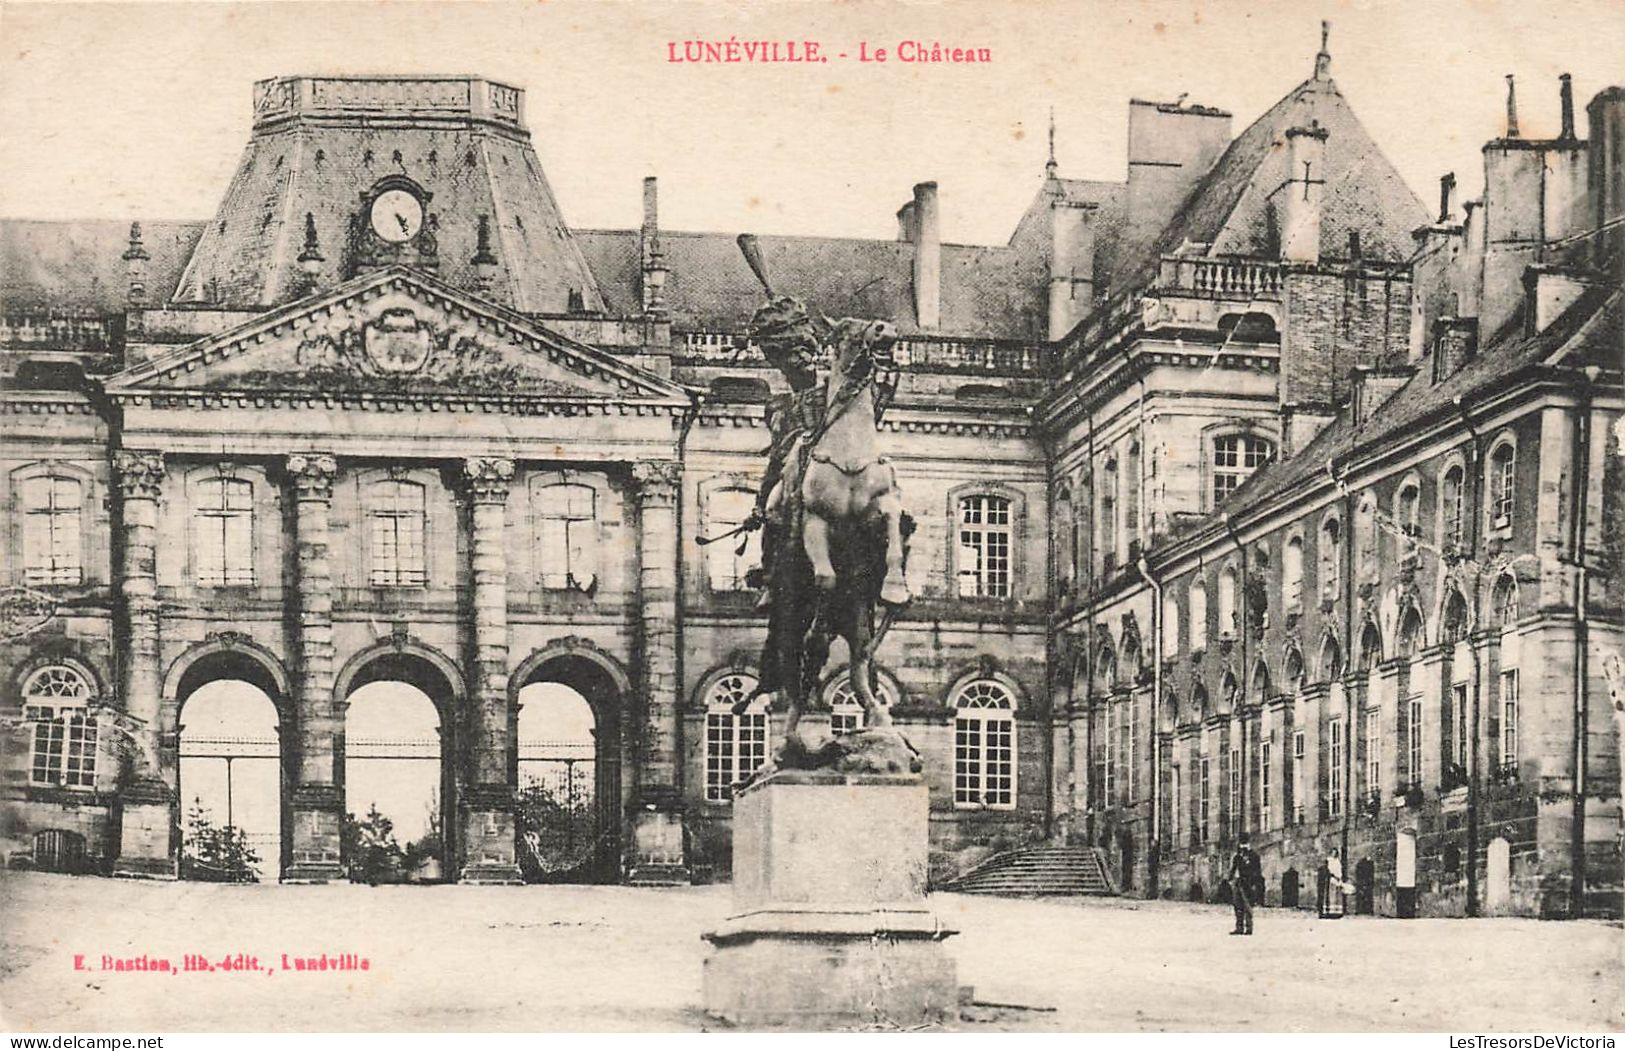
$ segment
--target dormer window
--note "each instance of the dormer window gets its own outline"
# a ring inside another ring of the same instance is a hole
[[[1266,439],[1250,435],[1232,434],[1215,438],[1213,446],[1213,507],[1219,506],[1255,471],[1273,458],[1274,445]]]

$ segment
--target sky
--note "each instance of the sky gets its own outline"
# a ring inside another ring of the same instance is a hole
[[[1579,109],[1600,88],[1625,82],[1625,4],[1617,0],[1460,0],[1339,2],[1020,0],[1000,3],[855,0],[724,2],[361,3],[0,4],[0,216],[32,218],[205,219],[214,212],[249,134],[252,81],[289,73],[476,73],[527,88],[526,116],[547,175],[571,226],[627,228],[639,224],[641,177],[658,175],[664,228],[889,238],[915,181],[939,182],[945,241],[1002,244],[1041,182],[1051,106],[1062,176],[1122,180],[1128,99],[1197,101],[1232,111],[1237,132],[1312,72],[1321,18],[1331,20],[1332,75],[1375,139],[1431,210],[1440,173],[1456,170],[1468,195],[1481,185],[1480,145],[1504,128],[1505,74],[1516,74],[1524,135],[1556,133],[1558,73],[1573,73]],[[823,64],[671,64],[669,41],[818,40],[834,58]],[[895,49],[904,40],[992,49],[989,65],[858,63],[858,47]]]

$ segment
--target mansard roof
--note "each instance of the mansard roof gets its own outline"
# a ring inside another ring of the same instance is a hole
[[[1520,310],[1476,355],[1449,376],[1435,380],[1432,353],[1418,360],[1415,374],[1369,418],[1358,422],[1347,408],[1312,441],[1288,459],[1262,467],[1229,497],[1222,509],[1234,514],[1249,508],[1262,508],[1267,501],[1318,474],[1324,478],[1328,461],[1340,463],[1354,453],[1390,446],[1415,428],[1457,417],[1456,398],[1470,410],[1485,397],[1510,390],[1509,380],[1539,366],[1580,366],[1598,364],[1617,371],[1625,306],[1625,291],[1602,284],[1590,289],[1541,333],[1525,336],[1525,317]]]
[[[7,311],[49,311],[108,314],[124,310],[126,303],[127,279],[123,254],[128,246],[130,223],[116,220],[76,220],[56,221],[0,219],[0,309]],[[167,301],[206,224],[200,221],[174,222],[142,222],[143,246],[150,257],[147,263],[149,301]]]
[[[1429,219],[1426,209],[1383,155],[1330,78],[1310,78],[1291,91],[1231,142],[1214,167],[1202,178],[1144,256],[1124,261],[1117,288],[1142,287],[1154,279],[1160,258],[1192,245],[1205,246],[1206,255],[1275,256],[1278,250],[1271,221],[1272,195],[1288,177],[1286,131],[1317,124],[1328,132],[1324,150],[1320,255],[1324,258],[1347,258],[1350,232],[1359,232],[1364,258],[1393,262],[1408,261],[1415,247],[1411,232]]]
[[[804,300],[810,308],[832,317],[854,316],[890,319],[904,335],[920,334],[913,301],[913,245],[907,242],[848,238],[763,235],[757,238],[775,288]],[[935,334],[1038,341],[1044,338],[1047,278],[1045,256],[1006,246],[941,245],[941,318]],[[680,329],[742,330],[762,300],[761,288],[744,261],[732,234],[660,231],[660,245],[670,271],[664,295],[674,326]],[[638,230],[578,230],[575,236],[594,272],[611,314],[637,314],[640,310]]]
[[[576,406],[647,406],[663,410],[687,408],[692,402],[682,387],[605,352],[571,340],[527,318],[418,271],[396,266],[363,276],[270,311],[234,327],[122,371],[106,380],[106,392],[116,398],[179,396],[185,400],[290,395],[289,405],[313,398],[355,398],[365,402],[547,403]]]

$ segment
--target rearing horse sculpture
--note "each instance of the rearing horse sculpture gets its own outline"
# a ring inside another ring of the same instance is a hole
[[[786,702],[785,741],[775,757],[780,766],[840,766],[890,770],[919,770],[917,754],[891,728],[891,715],[875,696],[872,667],[877,605],[887,608],[881,631],[910,597],[905,578],[907,523],[893,465],[877,451],[876,386],[880,373],[894,368],[895,328],[887,322],[845,319],[821,331],[832,365],[824,390],[822,418],[803,432],[786,459],[784,474],[767,501],[768,517],[784,525],[786,543],[769,568],[773,599],[757,694],[782,693]],[[839,738],[815,750],[799,734],[799,723],[836,635],[845,639],[850,657],[850,683],[865,713],[865,731]],[[744,254],[772,297],[755,243],[741,237]]]

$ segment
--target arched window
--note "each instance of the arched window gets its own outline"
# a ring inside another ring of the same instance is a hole
[[[1272,685],[1266,663],[1261,659],[1255,663],[1252,675],[1249,697],[1250,703],[1261,704],[1270,694]]]
[[[710,491],[705,497],[705,536],[721,538],[705,547],[708,583],[713,591],[726,592],[743,590],[748,587],[746,577],[750,570],[760,563],[760,533],[753,530],[745,533],[743,546],[738,537],[725,535],[743,524],[755,510],[757,492],[741,486],[731,486]]]
[[[1191,700],[1191,707],[1194,718],[1198,723],[1205,720],[1210,713],[1210,700],[1204,685],[1199,682],[1193,688]]]
[[[1305,672],[1302,654],[1295,645],[1287,649],[1283,662],[1283,687],[1287,690],[1295,692],[1301,687]]]
[[[1377,571],[1377,529],[1376,516],[1377,504],[1375,495],[1368,491],[1360,499],[1355,512],[1354,534],[1356,575],[1375,577]]]
[[[828,693],[831,733],[837,736],[864,728],[866,716],[849,674],[845,674],[834,681]],[[883,706],[892,707],[897,701],[885,679],[876,676],[877,684],[874,691],[877,699]]]
[[[752,775],[767,760],[768,724],[768,700],[758,696],[742,714],[733,714],[733,707],[750,696],[759,682],[754,676],[743,672],[731,672],[718,678],[709,691],[706,702],[705,765],[705,798],[711,802],[731,801],[733,786]]]
[[[1125,632],[1121,644],[1121,673],[1125,684],[1132,684],[1137,681],[1142,669],[1142,653],[1139,640],[1137,635]]]
[[[1414,608],[1409,608],[1403,615],[1398,633],[1397,652],[1400,657],[1413,658],[1419,654],[1424,647],[1424,630],[1422,618]]]
[[[1055,528],[1053,534],[1056,538],[1055,573],[1057,597],[1063,599],[1071,593],[1077,565],[1076,533],[1073,524],[1074,516],[1071,489],[1063,485],[1056,495],[1054,511]]]
[[[1454,643],[1464,640],[1467,636],[1470,628],[1468,611],[1466,601],[1459,590],[1452,589],[1446,598],[1441,625],[1440,643]]]
[[[1234,635],[1238,629],[1237,614],[1237,574],[1233,567],[1227,566],[1219,573],[1217,600],[1218,624],[1221,637]]]
[[[1339,677],[1342,673],[1342,657],[1340,647],[1336,639],[1329,634],[1324,638],[1319,656],[1318,681],[1329,682]]]
[[[1448,469],[1441,480],[1439,493],[1440,499],[1440,517],[1439,538],[1441,547],[1448,550],[1461,548],[1463,540],[1463,469],[1458,465]]]
[[[954,804],[960,808],[1014,809],[1016,796],[1016,738],[1014,718],[1015,701],[1007,687],[992,679],[977,679],[963,685],[957,692],[954,701],[955,763]]]
[[[1162,601],[1160,632],[1161,630],[1163,657],[1165,660],[1170,659],[1179,652],[1180,636],[1180,609],[1177,599],[1172,591],[1165,591]]]
[[[1215,438],[1213,446],[1213,507],[1217,507],[1259,467],[1269,462],[1273,455],[1274,445],[1266,439],[1249,435],[1232,434]]]
[[[1319,549],[1319,584],[1322,597],[1328,600],[1336,599],[1339,593],[1339,584],[1341,573],[1341,528],[1338,519],[1334,517],[1328,517],[1321,526]]]
[[[1382,646],[1380,632],[1375,624],[1368,621],[1361,632],[1357,668],[1363,672],[1372,668],[1382,661]]]
[[[1102,691],[1110,691],[1116,686],[1118,666],[1115,654],[1110,645],[1102,645],[1097,653],[1096,666],[1096,687]]]
[[[1499,530],[1510,528],[1514,513],[1515,471],[1515,448],[1511,442],[1501,442],[1492,452],[1488,461],[1488,507],[1491,528]]]
[[[1282,566],[1282,588],[1283,608],[1288,611],[1301,610],[1303,586],[1303,543],[1301,538],[1294,536],[1287,543],[1283,551]]]
[[[1397,525],[1402,537],[1400,543],[1400,552],[1402,557],[1415,554],[1417,547],[1416,541],[1420,534],[1420,484],[1408,479],[1401,487],[1396,495],[1395,514]]]
[[[202,480],[198,484],[194,511],[196,575],[197,584],[208,587],[253,585],[254,581],[252,548],[253,538],[253,485],[245,480],[221,476]]]
[[[410,481],[390,479],[373,482],[368,488],[371,547],[371,584],[378,587],[397,587],[420,586],[426,583],[425,540],[425,490],[423,485]]]
[[[539,583],[542,588],[553,590],[574,589],[588,592],[595,584],[597,565],[597,533],[596,492],[591,486],[573,483],[553,483],[534,489],[533,502],[536,525],[536,551]]]
[[[1110,573],[1117,565],[1117,494],[1119,479],[1116,459],[1109,459],[1102,470],[1100,490],[1099,533],[1098,549],[1101,555],[1103,573]]]
[[[1124,510],[1125,534],[1131,549],[1140,542],[1140,514],[1141,452],[1138,442],[1132,442],[1129,447],[1126,456],[1124,476]]]
[[[71,788],[90,788],[94,786],[97,752],[98,727],[96,718],[86,708],[96,694],[88,675],[64,663],[44,666],[29,675],[22,688],[23,718],[32,728],[30,780],[34,784],[63,786]]]
[[[19,484],[23,515],[22,532],[23,581],[32,585],[80,584],[82,577],[81,517],[83,508],[83,488],[81,482],[74,478],[50,474],[25,479]]]
[[[1007,598],[1012,594],[1013,557],[1011,500],[1000,496],[977,494],[959,499],[959,527],[957,576],[959,596],[964,597],[984,597]]]
[[[1493,610],[1496,626],[1504,631],[1516,625],[1519,615],[1519,593],[1516,581],[1509,575],[1503,575],[1498,579],[1493,592]]]
[[[1190,619],[1190,645],[1192,650],[1200,650],[1205,647],[1207,639],[1207,596],[1204,582],[1199,577],[1192,583],[1189,597]]]

